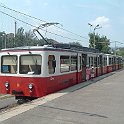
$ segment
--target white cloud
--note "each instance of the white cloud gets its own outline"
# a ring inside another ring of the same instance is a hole
[[[98,17],[94,20],[90,22],[93,26],[95,26],[99,24],[100,26],[105,27],[110,27],[110,19],[104,16],[100,16],[102,17]]]

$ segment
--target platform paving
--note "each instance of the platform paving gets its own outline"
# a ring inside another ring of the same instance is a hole
[[[37,104],[36,106],[32,107],[27,111],[23,111],[23,112],[17,115],[16,114],[10,118],[6,119],[3,119],[3,121],[0,121],[0,124],[124,124],[124,70],[114,72],[110,74],[99,77],[96,79],[92,81],[88,81],[86,82],[73,87],[73,88],[62,91],[59,93],[64,94],[57,97],[55,97],[55,93],[53,99],[43,102],[43,99],[41,99],[42,103]],[[25,107],[29,106],[37,103],[37,100],[36,103],[34,102],[26,105]],[[2,120],[2,117],[5,117],[0,115],[0,120]]]

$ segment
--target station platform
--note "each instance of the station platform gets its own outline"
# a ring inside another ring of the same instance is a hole
[[[124,70],[120,70],[120,71],[113,72],[96,78],[97,79],[90,80],[74,86],[53,94],[51,94],[42,98],[35,100],[30,103],[28,103],[18,106],[15,108],[13,108],[6,112],[0,114],[0,124],[124,124]]]

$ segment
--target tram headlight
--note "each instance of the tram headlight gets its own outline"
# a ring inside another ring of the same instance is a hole
[[[28,87],[31,91],[33,88],[33,84],[29,84]]]
[[[9,86],[9,82],[6,82],[5,85],[6,88],[10,87]]]

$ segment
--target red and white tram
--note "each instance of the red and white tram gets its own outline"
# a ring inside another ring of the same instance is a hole
[[[5,94],[14,94],[17,100],[18,99],[33,99],[44,96],[46,95],[57,91],[68,87],[90,79],[90,73],[91,65],[94,66],[95,72],[95,77],[112,71],[112,65],[110,68],[110,62],[108,62],[110,59],[111,54],[109,56],[101,54],[97,52],[91,52],[83,50],[82,51],[74,50],[69,49],[57,48],[50,46],[34,46],[30,47],[29,46],[25,47],[15,48],[1,50],[0,55],[0,61],[1,65],[0,72],[0,93]],[[122,67],[120,62],[122,61],[118,58],[118,70]]]

